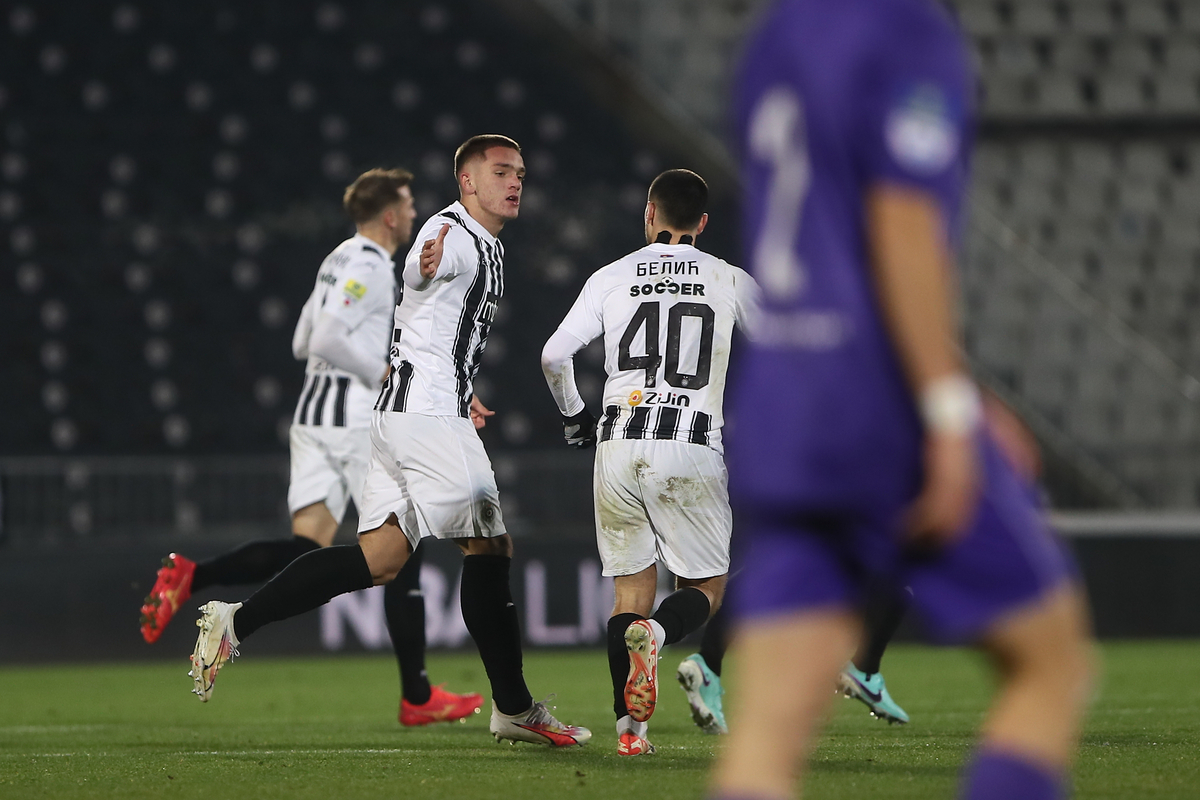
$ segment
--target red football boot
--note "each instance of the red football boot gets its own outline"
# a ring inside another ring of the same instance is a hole
[[[191,595],[191,587],[196,564],[191,560],[172,552],[163,562],[163,567],[158,570],[156,583],[147,597],[141,609],[141,632],[146,642],[153,643],[158,639],[175,612]]]
[[[412,704],[402,698],[398,719],[403,726],[419,726],[433,723],[459,720],[479,711],[485,699],[478,693],[455,694],[444,689],[443,685],[432,686],[430,700],[420,705]]]
[[[646,739],[632,732],[621,733],[618,742],[618,755],[625,756],[633,756],[647,754],[653,754],[657,751],[653,744]]]

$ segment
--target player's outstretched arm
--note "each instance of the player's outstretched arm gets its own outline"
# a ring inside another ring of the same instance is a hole
[[[354,374],[369,388],[377,389],[390,371],[390,366],[385,359],[373,358],[356,350],[350,339],[350,329],[346,322],[328,313],[322,313],[315,326],[310,341],[311,353],[329,363],[336,368]]]
[[[978,498],[979,470],[974,434],[981,418],[978,390],[968,377],[960,355],[952,265],[944,219],[937,199],[922,190],[882,184],[873,187],[866,198],[868,230],[877,291],[890,334],[917,400],[925,426],[925,483],[908,516],[909,533],[916,544],[937,545],[949,542],[965,530]]]

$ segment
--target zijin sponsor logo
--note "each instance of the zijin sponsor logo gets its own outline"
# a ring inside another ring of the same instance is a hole
[[[690,398],[683,393],[650,391],[634,390],[629,397],[629,405],[634,406],[644,403],[648,405],[668,405],[682,407],[690,407]]]

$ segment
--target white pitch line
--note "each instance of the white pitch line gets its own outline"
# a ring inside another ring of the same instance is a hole
[[[129,757],[133,755],[141,755],[146,757],[197,756],[251,756],[274,755],[383,755],[420,754],[426,751],[414,749],[364,749],[342,748],[340,749],[254,750],[228,751],[176,751],[146,752],[138,754],[127,752],[117,753],[103,752],[53,753],[0,753],[0,758],[16,759],[23,758],[50,758],[84,756],[82,757]]]
[[[77,724],[75,725],[33,725],[11,726],[0,726],[0,734],[10,733],[15,734],[56,733],[89,732],[117,726],[113,724]]]

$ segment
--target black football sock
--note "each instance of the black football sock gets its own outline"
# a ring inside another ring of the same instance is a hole
[[[660,644],[666,646],[679,641],[705,623],[710,611],[710,602],[704,592],[694,587],[686,587],[675,592],[664,599],[651,618],[662,625],[665,635],[665,641]]]
[[[629,713],[624,700],[624,688],[628,678],[630,661],[624,637],[626,629],[636,620],[645,619],[641,615],[633,613],[622,613],[609,618],[607,626],[607,647],[609,664],[614,693],[614,712],[618,721]]]
[[[388,628],[399,669],[402,695],[407,702],[417,705],[427,703],[431,697],[431,687],[427,677],[425,661],[426,638],[425,633],[425,607],[420,585],[420,572],[423,559],[424,547],[419,544],[395,579],[386,586],[384,594],[384,608]]]
[[[703,636],[699,652],[710,669],[719,677],[721,673],[723,658],[727,645],[727,619],[728,615],[723,604],[708,621]]]
[[[463,561],[460,596],[460,603],[464,622],[476,644],[491,685],[493,699],[501,714],[514,715],[527,711],[534,701],[523,678],[523,661],[518,613],[512,598],[509,582],[511,557],[495,555],[466,555]]]
[[[373,578],[361,547],[356,544],[318,549],[294,560],[250,597],[236,613],[234,619],[234,628],[237,638],[242,641],[264,625],[292,617],[321,606],[337,595],[367,588],[373,585]]]
[[[192,592],[197,591],[212,585],[236,585],[266,581],[298,557],[320,547],[318,543],[304,536],[295,535],[286,539],[272,539],[253,541],[231,551],[201,562],[197,562],[192,582]]]
[[[899,626],[908,608],[910,600],[910,590],[906,589],[898,590],[890,586],[876,586],[869,591],[864,609],[864,627],[863,638],[852,660],[855,667],[868,675],[879,672],[882,656]]]

